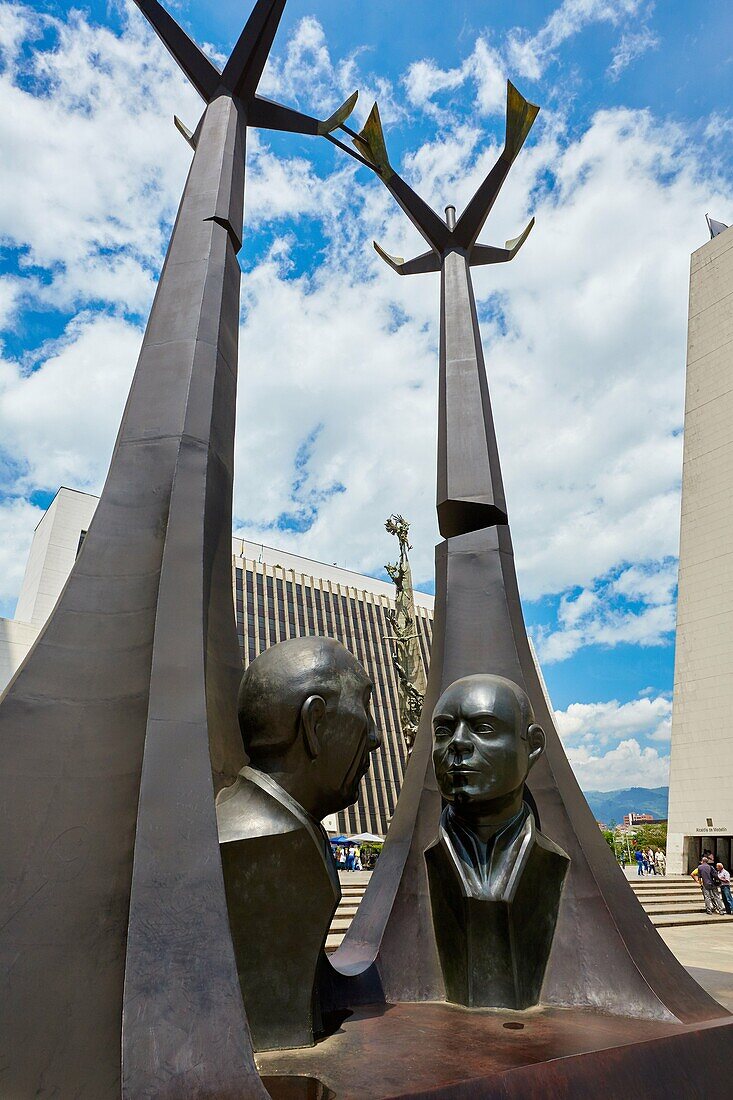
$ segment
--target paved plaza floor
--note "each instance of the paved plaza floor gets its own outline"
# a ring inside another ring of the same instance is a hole
[[[677,958],[699,984],[726,1008],[733,1013],[733,918],[720,918],[711,924],[664,928],[657,929],[662,938]],[[626,867],[625,874],[630,881],[639,881],[636,868]]]
[[[663,929],[658,930],[667,945],[696,981],[726,1008],[733,1012],[733,920],[721,918],[720,925],[693,926]]]

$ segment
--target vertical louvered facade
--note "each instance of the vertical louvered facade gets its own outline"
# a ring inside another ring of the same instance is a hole
[[[358,803],[339,816],[339,829],[348,834],[367,832],[385,835],[397,800],[406,764],[406,752],[399,725],[398,685],[391,658],[387,610],[395,606],[389,594],[393,586],[368,577],[234,539],[234,583],[238,634],[245,666],[267,647],[287,638],[311,635],[331,636],[346,646],[366,668],[375,685],[374,710],[383,743],[372,759],[372,767],[363,781]],[[416,612],[419,641],[426,670],[428,665],[432,628],[432,597],[416,594]]]
[[[383,743],[374,755],[357,804],[339,817],[338,828],[345,833],[371,832],[384,836],[393,812],[404,773],[406,753],[399,725],[398,685],[391,658],[387,609],[394,609],[394,585],[361,574],[236,538],[232,542],[233,581],[238,633],[243,662],[247,664],[263,650],[286,638],[317,634],[337,638],[361,661],[375,682],[374,712]],[[96,508],[99,498],[62,487],[36,529],[15,620],[0,619],[0,693],[5,687],[41,631],[66,582]],[[427,672],[432,630],[433,596],[415,592],[419,645]]]

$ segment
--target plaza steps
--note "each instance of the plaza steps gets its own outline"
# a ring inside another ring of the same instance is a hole
[[[342,893],[342,897],[329,930],[326,942],[326,952],[331,953],[339,947],[351,923],[366,890],[370,877],[370,872],[339,872]]]
[[[705,911],[701,890],[688,876],[673,876],[648,876],[629,879],[631,887],[654,926],[660,928],[678,927],[692,925],[716,924],[726,921],[733,921],[733,917],[724,917],[717,915],[708,915]]]
[[[631,887],[654,926],[661,928],[711,924],[727,921],[733,918],[706,914],[700,888],[687,876],[649,876],[629,879]],[[369,872],[339,872],[342,891],[342,897],[331,925],[326,943],[326,952],[331,953],[339,947],[354,917],[365,892],[370,876]]]

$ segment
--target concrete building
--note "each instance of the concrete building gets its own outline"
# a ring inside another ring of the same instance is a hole
[[[232,549],[232,577],[238,635],[244,663],[249,663],[267,647],[287,638],[314,634],[338,638],[362,663],[375,683],[374,708],[382,743],[363,782],[359,802],[328,825],[351,835],[363,832],[385,835],[399,793],[406,763],[406,753],[399,725],[398,687],[390,652],[387,610],[394,607],[392,584],[234,537]],[[4,689],[45,624],[68,577],[99,500],[93,496],[62,487],[36,528],[14,620],[0,619],[0,692]],[[415,593],[420,647],[427,670],[432,632],[433,596]]]
[[[654,822],[656,819],[651,815],[647,813],[638,813],[632,812],[625,815],[623,821],[624,826],[629,827],[636,825],[650,823]]]
[[[693,254],[691,262],[678,605],[671,755],[667,872],[684,873],[696,863],[702,847],[713,849],[726,866],[730,866],[733,831],[733,735],[729,727],[733,708],[733,230],[715,222],[717,234]]]
[[[98,497],[63,487],[59,491],[36,527],[13,620],[0,619],[0,692],[3,691],[27,654],[54,607],[68,577],[96,508]]]

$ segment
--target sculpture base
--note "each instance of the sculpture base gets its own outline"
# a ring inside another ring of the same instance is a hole
[[[712,1082],[726,1080],[733,1051],[733,1019],[728,1016],[704,1025],[685,1025],[608,1016],[591,1010],[538,1008],[522,1012],[462,1009],[442,1003],[363,1006],[352,1013],[335,1033],[311,1048],[257,1055],[257,1064],[273,1100],[372,1100],[403,1097],[480,1098],[484,1100],[545,1100],[549,1095],[572,1099],[600,1095],[606,1100],[627,1100],[630,1095],[659,1100],[685,1096],[686,1100],[708,1100]]]

